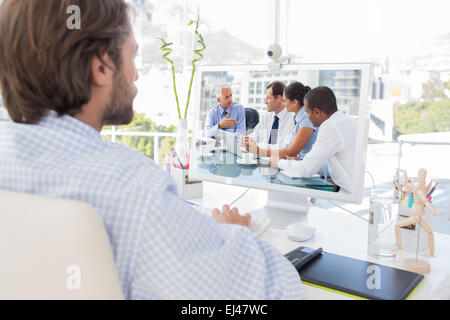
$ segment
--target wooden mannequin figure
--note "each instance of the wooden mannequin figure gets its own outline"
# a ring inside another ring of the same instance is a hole
[[[418,184],[414,186],[407,178],[406,170],[398,170],[397,173],[401,171],[404,173],[404,185],[405,189],[402,188],[397,181],[393,182],[401,193],[406,202],[408,200],[404,198],[405,194],[411,193],[413,195],[412,216],[403,220],[395,225],[395,231],[397,243],[397,248],[394,250],[402,250],[401,228],[410,225],[415,225],[419,224],[428,234],[429,246],[430,254],[424,254],[422,256],[435,257],[434,244],[434,236],[431,227],[421,218],[425,215],[425,211],[424,207],[427,207],[433,215],[439,215],[445,212],[443,211],[437,212],[433,205],[427,200],[427,193],[431,187],[431,183],[426,187],[426,177],[427,173],[426,169],[421,168],[418,172]]]

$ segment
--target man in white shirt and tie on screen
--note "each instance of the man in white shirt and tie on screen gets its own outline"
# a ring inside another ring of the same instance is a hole
[[[267,88],[266,98],[265,102],[267,106],[267,113],[262,116],[260,121],[253,131],[250,135],[242,138],[248,151],[256,153],[256,146],[262,149],[281,149],[285,148],[289,145],[294,125],[294,115],[292,112],[288,112],[283,102],[283,94],[286,87],[284,83],[280,81],[274,81]]]
[[[305,97],[305,105],[307,114],[314,127],[320,127],[318,133],[316,141],[311,150],[302,161],[294,160],[278,160],[275,155],[271,159],[271,166],[286,170],[292,175],[298,177],[310,177],[318,173],[327,171],[334,183],[340,187],[344,192],[352,192],[353,169],[355,154],[355,148],[357,133],[357,121],[350,116],[338,111],[335,95],[331,89],[327,87],[319,87],[309,91]]]

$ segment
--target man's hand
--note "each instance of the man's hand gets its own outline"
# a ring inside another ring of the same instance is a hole
[[[241,138],[241,140],[245,147],[247,151],[251,153],[258,154],[259,150],[259,148],[257,144],[252,138],[248,136],[245,136]]]
[[[229,118],[229,114],[228,114],[219,122],[218,127],[221,129],[227,129],[234,126],[237,123],[235,119]]]
[[[239,214],[238,208],[234,208],[230,210],[230,206],[228,205],[224,205],[221,213],[218,209],[214,209],[212,212],[212,216],[214,220],[218,223],[229,224],[235,224],[242,225],[248,227],[250,226],[250,222],[251,218],[250,214],[247,213],[247,214],[243,216]]]

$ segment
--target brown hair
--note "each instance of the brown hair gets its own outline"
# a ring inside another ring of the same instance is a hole
[[[268,89],[272,88],[272,95],[276,98],[277,96],[281,96],[282,98],[286,86],[283,82],[279,81],[275,81],[268,85],[266,89]]]
[[[296,81],[288,85],[285,90],[284,93],[287,98],[292,101],[297,100],[299,104],[300,108],[304,106],[304,99],[305,95],[312,89],[308,86],[304,86],[301,82]]]
[[[54,110],[60,115],[74,115],[81,111],[81,107],[91,99],[91,67],[93,58],[97,57],[108,67],[120,72],[121,60],[121,47],[131,30],[127,4],[121,0],[4,0],[0,8],[0,85],[5,105],[12,120],[21,123],[37,123],[50,110]],[[68,28],[67,21],[72,15],[66,12],[71,5],[76,5],[80,8],[81,28],[72,30]],[[115,66],[108,66],[101,58],[107,52]]]

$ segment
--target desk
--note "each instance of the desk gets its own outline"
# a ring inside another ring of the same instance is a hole
[[[405,258],[410,258],[416,255],[406,252],[400,252],[394,261],[380,261],[367,256],[368,224],[355,216],[314,207],[311,207],[307,220],[317,228],[316,234],[309,242],[293,242],[288,239],[285,231],[271,228],[264,233],[260,238],[271,244],[284,254],[300,246],[315,248],[322,247],[324,251],[392,267],[402,269],[401,261]],[[450,236],[444,234],[434,233],[435,239],[436,258],[422,258],[431,264],[431,273],[427,275],[410,300],[440,298],[434,295],[443,280],[450,274]],[[195,201],[206,207],[220,207],[235,200],[244,192],[246,188],[208,182],[204,182],[204,197]],[[251,189],[244,197],[234,204],[242,212],[252,211],[263,206],[267,198],[267,191]],[[303,285],[303,298],[307,300],[330,299],[351,299],[350,297],[307,285]]]

